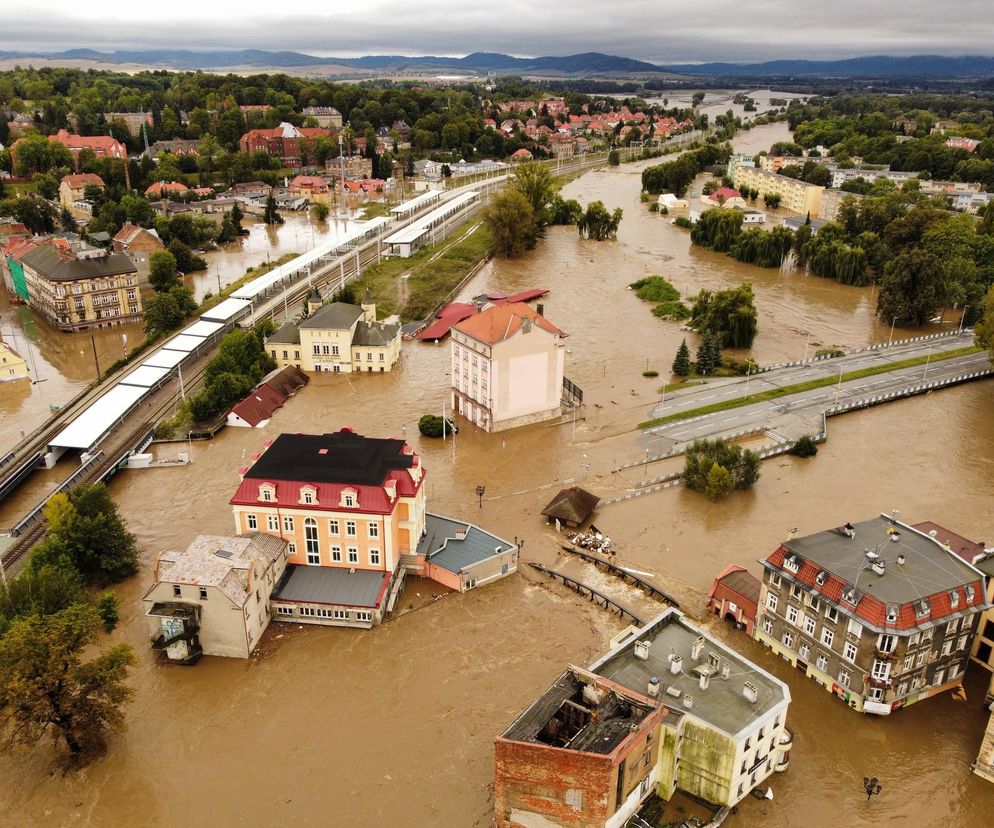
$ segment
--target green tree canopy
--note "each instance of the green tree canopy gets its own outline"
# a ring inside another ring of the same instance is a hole
[[[493,239],[496,250],[504,256],[510,258],[518,256],[535,243],[536,229],[535,215],[531,203],[517,188],[507,188],[494,197],[484,215],[484,222],[488,228]]]
[[[181,284],[177,274],[177,264],[175,256],[169,250],[158,250],[151,253],[149,257],[149,281],[155,291],[159,293],[166,293],[174,287]]]
[[[715,292],[701,291],[695,300],[691,313],[690,325],[701,333],[714,335],[720,339],[723,347],[730,348],[750,348],[758,330],[758,318],[751,284],[745,283],[738,287]]]

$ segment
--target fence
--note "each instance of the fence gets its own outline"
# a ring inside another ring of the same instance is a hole
[[[52,493],[48,495],[29,512],[21,521],[11,528],[10,534],[17,537],[27,528],[31,526],[41,519],[42,513],[50,498],[56,494],[65,492],[72,488],[103,456],[103,452],[98,451],[61,483]]]
[[[533,562],[529,562],[529,566],[555,579],[559,579],[566,585],[581,595],[585,595],[590,600],[605,608],[616,612],[623,618],[628,617],[639,627],[645,626],[645,621],[625,607],[598,590],[572,577]]]

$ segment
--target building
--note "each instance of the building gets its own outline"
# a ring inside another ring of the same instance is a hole
[[[285,571],[287,560],[287,543],[279,537],[253,532],[240,537],[198,536],[183,553],[164,551],[158,555],[153,565],[153,584],[143,597],[154,650],[165,652],[166,660],[193,665],[203,654],[248,659],[271,620],[270,593]]]
[[[308,305],[310,315],[298,322],[288,321],[266,340],[266,347],[278,366],[292,365],[306,372],[389,372],[399,359],[401,348],[401,326],[376,322],[376,305],[368,288],[361,306],[338,302],[321,305],[320,297],[313,294]]]
[[[944,142],[946,146],[955,149],[961,149],[971,153],[975,152],[980,142],[979,140],[962,137],[953,137],[948,139]]]
[[[517,572],[518,545],[498,537],[475,525],[453,518],[427,513],[424,533],[417,545],[415,561],[407,567],[408,572],[428,578],[457,592],[465,592]]]
[[[132,136],[137,137],[141,136],[143,125],[153,126],[153,117],[151,113],[137,112],[109,112],[103,114],[107,123],[120,122],[124,124]]]
[[[882,514],[877,518],[786,541],[761,563],[765,570],[754,637],[859,712],[886,715],[902,707],[950,689],[960,687],[980,614],[988,608],[982,572],[960,559],[934,537]]]
[[[533,160],[534,156],[527,148],[520,148],[511,155],[511,160],[514,162],[524,162]]]
[[[292,396],[307,383],[308,379],[300,370],[292,366],[275,369],[264,377],[261,383],[246,397],[232,408],[227,417],[227,425],[237,427],[261,428],[268,424],[273,414]]]
[[[866,197],[866,196],[837,189],[826,189],[822,194],[821,202],[819,210],[817,214],[819,218],[825,221],[835,221],[838,215],[840,209],[847,199],[852,199],[855,203]],[[811,214],[813,219],[815,214]]]
[[[487,431],[498,431],[555,418],[561,414],[566,334],[524,303],[516,302],[489,308],[458,323],[452,329],[451,362],[451,409]]]
[[[149,268],[149,256],[154,252],[165,248],[155,229],[147,229],[126,222],[111,241],[114,252],[126,254],[135,265],[140,276],[147,279]]]
[[[61,205],[70,210],[75,202],[84,200],[86,186],[94,186],[102,190],[106,187],[103,179],[98,175],[91,173],[65,175],[62,179],[59,186],[59,200]]]
[[[828,222],[823,219],[794,216],[782,217],[781,226],[791,230],[796,233],[801,227],[807,225],[810,227],[812,236],[816,235]]]
[[[762,211],[736,205],[733,209],[742,214],[742,224],[745,226],[762,226],[766,220],[766,214]]]
[[[109,136],[83,136],[69,133],[66,129],[61,129],[56,134],[49,137],[49,141],[54,141],[62,144],[68,148],[76,161],[81,150],[90,149],[99,158],[127,159],[127,150],[124,144]]]
[[[424,472],[420,459],[404,440],[368,438],[346,429],[323,435],[281,434],[243,474],[240,486],[230,501],[238,535],[261,531],[288,541],[288,569],[272,597],[275,612],[279,618],[311,623],[369,627],[378,623],[390,611],[404,580],[404,563],[413,563],[426,526]]]
[[[171,198],[184,195],[188,193],[189,189],[185,184],[178,182],[155,182],[146,188],[145,194],[146,198],[154,199]]]
[[[199,157],[198,149],[199,141],[191,139],[191,140],[175,138],[171,140],[162,140],[154,142],[145,153],[154,160],[158,161],[163,154],[170,154],[178,157],[183,156]]]
[[[0,339],[0,382],[5,382],[28,378],[29,374],[29,370],[25,359],[18,354],[12,347]]]
[[[734,624],[738,629],[745,630],[748,635],[752,636],[758,609],[761,584],[757,578],[742,567],[734,564],[728,564],[714,580],[708,594],[707,609],[709,613]]]
[[[761,154],[759,158],[760,168],[766,171],[774,173],[779,173],[783,167],[793,165],[803,164],[805,159],[793,156],[773,155],[763,155]]]
[[[288,189],[291,196],[305,198],[312,203],[328,203],[330,199],[331,189],[328,182],[319,176],[305,175],[299,175],[290,181]]]
[[[343,126],[343,119],[341,113],[333,107],[313,106],[308,106],[303,109],[302,114],[305,118],[314,118],[319,127],[339,129]]]
[[[712,206],[726,207],[730,208],[735,207],[747,208],[747,203],[739,191],[735,189],[727,187],[720,187],[710,194],[701,196],[702,203]]]
[[[679,209],[688,209],[688,200],[679,198],[675,194],[669,193],[665,193],[658,196],[657,202],[660,208],[666,208],[667,212]]]
[[[310,140],[320,136],[331,137],[331,130],[323,128],[299,128],[287,122],[283,122],[277,127],[269,129],[252,129],[240,137],[239,146],[240,151],[250,153],[263,150],[270,155],[279,158],[287,167],[298,167],[302,165],[301,152],[301,141]]]
[[[819,215],[822,191],[826,188],[752,167],[736,164],[734,168],[733,181],[737,189],[749,188],[757,190],[761,196],[772,194],[780,195],[781,200],[780,206],[795,213]]]
[[[576,529],[590,518],[601,498],[581,488],[573,486],[565,488],[559,491],[541,512],[542,515],[557,522],[557,526],[562,525]]]
[[[61,238],[39,245],[22,256],[21,261],[28,303],[43,314],[50,323],[64,331],[77,331],[141,321],[142,305],[137,268],[128,256],[85,246],[80,243],[71,244]]]
[[[525,826],[572,826],[621,828],[652,792],[668,801],[678,789],[715,805],[733,806],[776,771],[787,770],[792,736],[785,726],[791,692],[782,682],[685,621],[681,612],[671,608],[641,628],[629,627],[613,639],[611,650],[584,671],[572,666],[496,740],[495,752],[495,815],[498,828]]]
[[[831,164],[827,166],[831,174],[831,188],[840,188],[842,184],[860,179],[870,182],[880,179],[885,179],[899,185],[919,177],[919,173],[910,171],[893,171],[885,167],[876,167],[860,166],[844,168]]]
[[[372,160],[359,155],[346,155],[344,159],[340,156],[326,161],[325,168],[327,172],[341,181],[341,176],[348,180],[360,180],[372,178]]]

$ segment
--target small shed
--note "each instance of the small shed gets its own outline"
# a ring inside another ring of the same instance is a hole
[[[569,527],[576,528],[586,521],[593,512],[600,501],[599,497],[579,487],[569,487],[560,491],[543,510],[541,514],[555,520]]]

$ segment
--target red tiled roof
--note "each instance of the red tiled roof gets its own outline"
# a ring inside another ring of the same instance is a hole
[[[88,185],[92,185],[104,187],[105,183],[99,175],[91,173],[83,173],[79,174],[72,174],[64,176],[60,183],[67,183],[70,188],[75,189],[80,189]]]
[[[715,579],[708,594],[708,599],[713,598],[719,590],[733,593],[742,599],[751,603],[754,609],[758,605],[761,583],[757,578],[742,567],[734,564],[728,564]]]
[[[539,327],[552,334],[562,337],[567,335],[546,319],[535,310],[519,301],[490,308],[457,324],[455,328],[461,332],[485,344],[493,345],[512,337],[521,329],[523,320],[527,319]]]
[[[935,533],[934,537],[940,543],[948,547],[959,557],[968,563],[972,562],[976,557],[984,552],[984,544],[967,539],[931,521],[914,524],[914,528],[926,534]]]
[[[189,190],[184,184],[177,182],[157,182],[150,185],[145,191],[145,195],[162,196],[171,193],[184,193]]]
[[[271,418],[272,414],[284,404],[285,397],[264,383],[243,400],[234,406],[231,411],[247,423],[253,428],[263,421]]]

